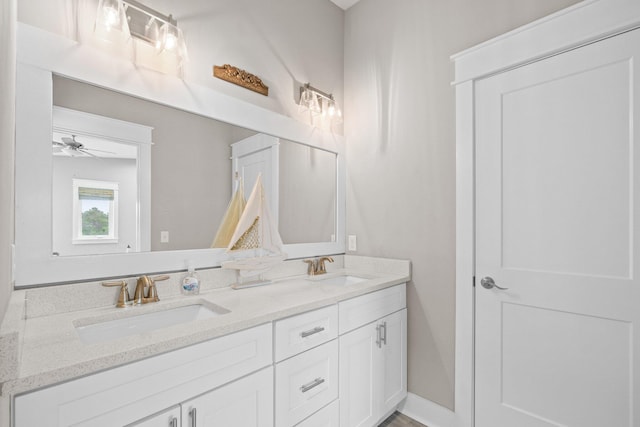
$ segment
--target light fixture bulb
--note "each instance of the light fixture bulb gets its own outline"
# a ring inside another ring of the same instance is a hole
[[[104,23],[107,30],[109,30],[113,27],[117,26],[119,23],[119,13],[117,9],[111,6],[107,6],[103,9]]]
[[[99,38],[111,42],[123,41],[129,38],[130,34],[125,12],[125,7],[121,0],[100,0],[98,7],[94,31]]]
[[[177,38],[174,33],[168,32],[167,33],[164,40],[164,48],[169,51],[172,51],[176,49],[178,42],[177,43]]]
[[[334,100],[329,102],[328,110],[328,114],[331,118],[332,117],[336,114],[336,109]]]

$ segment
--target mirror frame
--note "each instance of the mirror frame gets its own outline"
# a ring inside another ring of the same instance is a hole
[[[204,86],[193,84],[175,77],[136,67],[132,62],[116,57],[97,49],[19,22],[17,28],[16,123],[15,239],[14,284],[16,288],[38,285],[78,282],[133,275],[186,270],[187,260],[196,268],[219,267],[228,257],[224,249],[203,249],[57,257],[51,254],[52,223],[41,218],[51,218],[51,184],[52,157],[49,144],[38,144],[37,141],[50,141],[52,129],[52,79],[54,74],[91,84],[252,130],[336,153],[337,157],[336,198],[336,241],[284,245],[289,259],[345,253],[346,170],[343,137],[310,126],[291,118],[226,95]],[[28,161],[30,168],[17,166]]]

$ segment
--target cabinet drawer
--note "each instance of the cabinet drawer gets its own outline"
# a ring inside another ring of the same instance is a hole
[[[383,317],[406,307],[406,284],[402,284],[385,289],[340,302],[339,305],[339,333],[342,334]]]
[[[336,400],[331,403],[297,425],[296,427],[339,427],[339,400]]]
[[[338,310],[337,305],[333,305],[314,311],[305,313],[285,319],[277,321],[274,328],[275,340],[274,339],[275,353],[275,361],[278,362],[336,338],[338,334]]]
[[[115,368],[45,389],[17,396],[14,401],[15,415],[15,427],[52,426],[73,426],[109,427],[128,424],[224,384],[249,373],[270,365],[272,361],[272,324],[265,324],[256,327]]]
[[[336,339],[277,364],[276,368],[275,423],[278,427],[293,426],[334,400],[338,397],[338,343]]]

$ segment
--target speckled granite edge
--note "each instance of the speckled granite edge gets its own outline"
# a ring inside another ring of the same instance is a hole
[[[9,379],[17,377],[19,370],[20,353],[21,353],[20,337],[24,335],[25,321],[25,291],[14,291],[11,295],[5,318],[0,326],[0,392],[2,391],[1,387],[3,382]]]

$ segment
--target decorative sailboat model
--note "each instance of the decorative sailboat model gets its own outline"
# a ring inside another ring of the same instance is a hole
[[[232,259],[222,263],[222,268],[237,270],[237,282],[231,286],[235,289],[264,285],[272,282],[263,279],[262,274],[285,260],[287,256],[283,250],[283,243],[269,209],[264,192],[261,175],[259,175],[228,245],[227,251]]]

